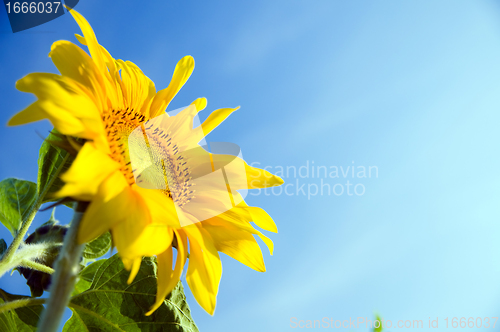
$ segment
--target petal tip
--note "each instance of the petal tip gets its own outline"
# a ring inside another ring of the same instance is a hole
[[[16,123],[15,116],[14,116],[8,120],[7,125],[8,126],[15,126],[19,124]]]
[[[195,61],[193,57],[190,55],[185,55],[178,63],[178,65],[189,69],[189,71],[191,71],[193,70],[195,65]]]
[[[159,308],[163,302],[162,300],[161,302],[157,302],[151,306],[149,311],[145,313],[145,316],[149,316]]]

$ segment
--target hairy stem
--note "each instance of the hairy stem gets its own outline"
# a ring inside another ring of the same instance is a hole
[[[78,202],[75,208],[73,218],[69,229],[65,236],[62,249],[55,264],[55,272],[52,276],[52,280],[50,288],[50,296],[47,302],[46,308],[42,314],[38,327],[38,331],[43,332],[54,332],[58,330],[63,314],[68,303],[76,282],[79,269],[79,264],[84,246],[77,243],[77,235],[80,223],[88,203]]]
[[[1,314],[6,311],[18,309],[19,308],[31,306],[44,304],[46,300],[47,299],[41,298],[37,298],[35,299],[31,298],[27,298],[25,299],[21,299],[7,302],[1,305],[0,306],[0,314]]]
[[[4,254],[0,260],[0,277],[8,271],[14,267],[18,266],[18,262],[14,259],[16,251],[22,243],[23,239],[27,232],[41,204],[41,199],[38,199],[32,207],[25,221],[23,221],[22,226],[20,230],[17,234],[13,241],[7,249]]]
[[[11,269],[16,267],[21,266],[36,270],[47,273],[51,274],[55,271],[53,269],[43,264],[38,263],[35,261],[36,259],[44,256],[47,252],[49,250],[55,247],[61,247],[63,243],[51,243],[44,242],[36,244],[28,244],[30,245],[23,244],[6,260],[1,262],[0,267],[0,273],[4,273]]]
[[[22,260],[20,264],[18,265],[20,266],[43,272],[50,274],[53,274],[55,270],[50,267],[43,264],[38,263],[30,260]]]

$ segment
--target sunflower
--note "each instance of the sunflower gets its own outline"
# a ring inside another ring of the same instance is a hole
[[[38,100],[11,118],[8,125],[20,125],[48,118],[61,134],[83,140],[73,164],[61,177],[66,184],[55,195],[90,202],[82,220],[78,235],[78,242],[85,243],[110,230],[115,244],[126,269],[130,271],[129,283],[133,281],[140,267],[142,257],[156,256],[158,285],[156,300],[147,315],[157,309],[179,280],[189,256],[186,280],[196,300],[208,313],[213,314],[222,270],[219,251],[258,271],[265,271],[261,250],[254,237],[258,235],[273,253],[273,242],[252,226],[251,222],[264,230],[278,232],[275,223],[263,209],[247,206],[238,191],[280,185],[284,181],[264,170],[252,167],[234,154],[216,154],[208,152],[198,143],[238,108],[227,108],[216,110],[198,127],[193,127],[193,117],[206,107],[206,98],[199,98],[175,116],[169,117],[165,111],[170,102],[185,83],[194,69],[194,59],[190,56],[183,57],[176,65],[171,82],[166,89],[157,91],[152,81],[132,62],[115,59],[99,44],[89,23],[77,11],[69,10],[82,30],[83,36],[76,35],[79,42],[88,47],[90,55],[69,41],[58,41],[53,44],[49,55],[61,74],[31,73],[17,82],[16,87],[21,91],[35,94]]]

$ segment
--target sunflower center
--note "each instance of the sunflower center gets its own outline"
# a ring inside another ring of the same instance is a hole
[[[181,207],[189,202],[193,197],[194,189],[194,185],[189,167],[187,166],[187,162],[179,151],[179,147],[173,140],[171,133],[159,128],[153,129],[151,125],[150,127],[144,128],[147,130],[148,144],[151,150],[151,157],[154,164],[163,176],[163,181],[165,185],[161,191],[174,201],[177,206]]]
[[[110,157],[121,165],[120,170],[130,185],[136,183],[133,169],[131,164],[128,139],[130,134],[138,127],[142,128],[146,140],[149,150],[142,153],[148,153],[151,160],[156,170],[155,174],[161,174],[161,180],[154,176],[146,181],[152,183],[180,207],[186,204],[193,198],[194,191],[192,179],[189,168],[185,159],[179,151],[179,147],[173,140],[172,134],[161,128],[155,127],[153,122],[148,125],[146,117],[131,109],[127,108],[126,110],[112,110],[104,114],[102,117],[105,127],[107,138],[111,152]],[[141,173],[137,178],[139,179],[142,175]]]
[[[110,157],[121,165],[120,170],[130,185],[135,183],[134,175],[131,166],[130,157],[128,151],[128,136],[134,129],[142,124],[146,120],[145,116],[136,112],[132,109],[128,108],[124,110],[113,110],[109,111],[102,116],[109,145],[111,152]]]

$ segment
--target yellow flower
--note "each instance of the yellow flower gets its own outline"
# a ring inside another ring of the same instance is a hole
[[[198,303],[209,313],[213,314],[222,270],[218,251],[222,252],[258,271],[265,271],[262,253],[253,235],[258,235],[273,252],[273,243],[249,223],[253,222],[265,231],[278,232],[274,222],[264,210],[246,205],[242,197],[236,190],[268,187],[283,184],[282,180],[266,171],[247,165],[242,159],[229,155],[208,153],[197,144],[236,109],[228,108],[216,110],[199,127],[193,128],[193,117],[206,106],[206,98],[199,98],[173,118],[167,116],[164,110],[192,73],[195,63],[191,56],[186,56],[178,62],[168,88],[157,91],[152,81],[134,64],[128,61],[116,60],[99,44],[89,24],[79,13],[70,10],[84,36],[76,35],[80,43],[88,47],[90,56],[74,43],[59,40],[53,44],[49,55],[61,74],[32,73],[18,81],[16,86],[19,90],[35,94],[38,100],[10,119],[9,125],[19,125],[47,118],[61,134],[86,140],[69,170],[61,176],[66,185],[57,193],[57,197],[69,197],[90,202],[79,229],[78,242],[84,243],[110,230],[115,244],[127,270],[131,270],[129,283],[138,272],[142,256],[157,256],[158,268],[158,287],[156,301],[147,314],[157,309],[179,280],[189,253],[189,261],[186,280]],[[223,171],[225,180],[223,185],[209,177],[217,171]],[[176,248],[177,257],[173,266],[173,247]]]

